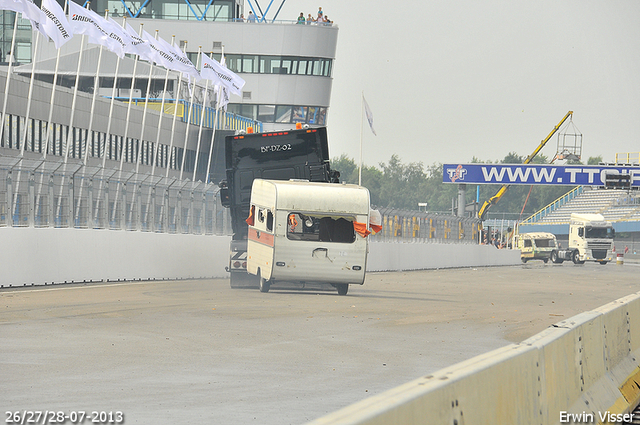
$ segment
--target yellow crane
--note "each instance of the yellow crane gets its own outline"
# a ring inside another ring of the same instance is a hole
[[[538,147],[524,160],[523,164],[529,164],[551,138],[555,134],[568,118],[572,116],[573,111],[569,111],[562,119],[553,129],[546,138],[542,140]],[[487,213],[490,207],[494,205],[501,199],[508,189],[510,185],[503,185],[497,193],[491,198],[484,202],[478,213],[480,220],[484,221]]]

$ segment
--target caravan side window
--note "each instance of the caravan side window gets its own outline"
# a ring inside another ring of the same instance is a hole
[[[266,225],[267,230],[269,231],[273,231],[273,226],[274,216],[271,210],[267,210]]]
[[[354,218],[347,216],[339,216],[307,215],[302,213],[292,212],[288,214],[287,223],[287,239],[293,240],[348,243],[353,243],[356,238],[353,224]]]

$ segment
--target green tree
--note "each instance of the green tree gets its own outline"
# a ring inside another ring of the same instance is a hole
[[[362,172],[362,186],[366,187],[370,192],[371,205],[385,206],[385,205],[381,204],[380,193],[382,178],[382,171],[375,167],[363,165]],[[358,166],[353,159],[349,158],[343,153],[340,157],[334,158],[331,162],[331,168],[340,172],[340,181],[351,184],[358,184],[359,177]]]
[[[598,155],[600,156],[593,157],[589,157],[588,160],[587,165],[597,165],[602,162],[603,162],[603,158],[602,155]]]

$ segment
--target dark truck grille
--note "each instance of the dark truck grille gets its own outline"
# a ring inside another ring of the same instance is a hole
[[[601,259],[606,258],[608,250],[611,248],[611,242],[588,242],[588,248],[592,250],[592,254],[593,258],[597,259]]]

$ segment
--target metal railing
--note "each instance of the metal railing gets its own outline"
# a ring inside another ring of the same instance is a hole
[[[106,229],[151,232],[230,235],[231,229],[227,209],[220,204],[219,189],[216,185],[125,171],[83,165],[81,162],[56,160],[52,161],[22,159],[13,157],[0,157],[0,226]]]
[[[66,162],[59,158],[45,160],[0,156],[0,227],[35,227],[103,229],[149,232],[232,235],[229,211],[221,205],[218,185],[199,182],[85,165],[80,161],[71,159]],[[381,209],[383,230],[370,238],[375,241],[462,243],[478,243],[480,221],[475,218],[463,218],[449,215],[392,209]]]
[[[373,241],[388,241],[432,243],[459,243],[478,244],[481,221],[476,218],[468,218],[432,213],[385,208],[378,209],[382,216],[382,230],[371,237]]]

